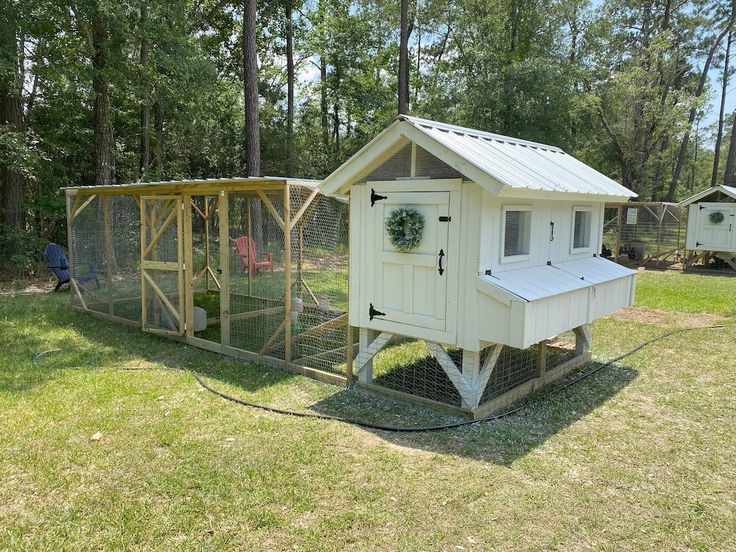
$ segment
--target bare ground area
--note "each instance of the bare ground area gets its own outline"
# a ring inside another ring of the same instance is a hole
[[[616,319],[656,325],[673,325],[679,327],[703,327],[718,324],[724,322],[726,318],[717,314],[703,313],[690,313],[674,312],[642,307],[627,307],[611,315]]]

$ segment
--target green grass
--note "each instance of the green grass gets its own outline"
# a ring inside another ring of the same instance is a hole
[[[736,316],[736,277],[730,276],[684,274],[677,272],[666,272],[644,271],[637,275],[636,306],[689,313],[710,313],[728,316]]]
[[[214,386],[244,398],[285,407],[343,414],[402,425],[445,421],[447,417],[353,391],[344,391],[299,376],[231,362],[223,357],[71,311],[66,293],[0,295],[0,549],[393,550],[559,550],[730,549],[736,530],[736,410],[733,360],[736,356],[736,328],[690,332],[662,341],[557,395],[543,398],[520,414],[498,422],[444,432],[400,435],[369,431],[337,423],[280,416],[231,404],[197,388],[190,370],[201,371]],[[640,277],[638,304],[659,309],[732,314],[726,298],[736,279],[646,273]],[[607,359],[671,328],[609,317],[594,325],[594,354]],[[63,348],[32,363],[36,352]],[[680,299],[682,290],[693,290],[689,301]]]

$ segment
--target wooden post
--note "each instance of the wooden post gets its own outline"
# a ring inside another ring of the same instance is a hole
[[[251,201],[249,197],[245,197],[246,204],[247,224],[247,233],[249,242],[248,246],[248,250],[246,253],[248,260],[247,275],[248,295],[252,297],[252,280],[251,275],[254,271],[253,263],[256,261],[250,258],[251,245],[250,241],[253,235],[252,230],[251,205]]]
[[[209,198],[204,195],[204,213],[205,217],[203,222],[204,226],[204,241],[205,267],[210,268],[210,251],[209,228]],[[205,280],[205,293],[209,292],[209,271],[206,269],[204,274]]]
[[[67,219],[67,257],[68,269],[70,277],[70,288],[71,286],[71,282],[74,278],[73,261],[73,240],[72,236],[73,218],[73,206],[78,195],[72,195],[67,191],[66,199]],[[73,306],[74,293],[70,293],[70,301]]]
[[[574,331],[576,337],[575,346],[575,350],[576,356],[579,356],[590,351],[591,349],[591,339],[590,326],[587,324],[574,328]]]
[[[284,330],[285,356],[285,362],[287,366],[291,363],[292,358],[291,341],[292,335],[291,312],[292,288],[291,275],[291,219],[290,196],[290,186],[287,180],[284,189],[284,205],[283,214],[284,225],[285,271],[285,319],[286,321]]]
[[[297,295],[301,300],[303,297],[303,288],[302,284],[303,278],[302,272],[303,268],[303,249],[304,245],[303,240],[303,225],[301,220],[297,223],[299,234],[299,247],[297,263],[297,268],[296,291]]]
[[[621,235],[622,227],[622,208],[621,204],[617,208],[617,231],[615,251],[615,261],[618,263],[620,259]]]
[[[538,343],[538,377],[542,377],[546,374],[548,345],[546,339]]]
[[[472,389],[469,397],[462,397],[461,408],[473,409],[478,405],[479,397],[477,397],[477,391],[476,386],[480,372],[480,352],[463,349],[462,358],[462,374]]]
[[[102,196],[103,210],[103,219],[104,249],[106,269],[106,277],[108,304],[108,313],[113,316],[113,293],[112,270],[112,246],[111,235],[110,202],[109,195]]]
[[[193,265],[192,220],[192,197],[186,193],[183,197],[183,249],[184,255],[183,259],[184,287],[184,302],[185,306],[184,313],[186,325],[186,336],[194,336],[193,301],[193,278],[194,274]],[[209,264],[207,246],[205,246],[206,264]]]
[[[376,330],[365,328],[359,328],[359,356],[362,354],[369,354],[369,348],[379,334]],[[360,361],[358,367],[359,369],[358,376],[360,383],[372,383],[373,377],[373,362],[372,358],[365,363],[364,367],[360,368]]]
[[[147,286],[146,281],[143,275],[144,270],[143,265],[145,257],[145,253],[147,237],[147,227],[148,215],[146,211],[146,200],[141,197],[140,206],[140,218],[141,216],[140,230],[141,234],[140,239],[140,252],[141,274],[141,328],[145,330],[147,321]]]
[[[230,288],[229,284],[230,274],[230,251],[229,228],[229,208],[228,193],[222,190],[218,197],[219,240],[220,254],[220,268],[222,272],[220,280],[220,313],[221,335],[221,343],[224,347],[230,345]]]
[[[659,264],[659,259],[661,252],[661,246],[662,228],[664,217],[666,211],[666,207],[662,204],[660,207],[658,214],[657,242],[656,247],[656,251],[657,267]]]

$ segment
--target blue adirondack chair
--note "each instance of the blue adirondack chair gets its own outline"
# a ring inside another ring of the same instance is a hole
[[[54,290],[55,292],[65,283],[69,282],[70,278],[67,253],[62,247],[54,243],[49,243],[46,247],[44,253],[49,267],[54,273],[58,280],[58,282]],[[83,282],[94,280],[99,288],[99,282],[95,267],[92,263],[87,263],[88,270],[85,274],[77,275],[76,278],[78,281]]]

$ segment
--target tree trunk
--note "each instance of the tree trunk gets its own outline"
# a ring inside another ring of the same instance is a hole
[[[140,11],[141,42],[140,49],[140,64],[143,75],[142,79],[140,113],[140,136],[139,159],[139,175],[144,176],[148,170],[150,163],[149,115],[150,92],[147,74],[148,58],[148,43],[146,34],[147,8],[146,4],[142,4]]]
[[[327,67],[324,55],[320,59],[320,101],[321,123],[323,146],[324,144],[326,150],[329,144],[329,119],[327,75]]]
[[[19,52],[17,36],[17,22],[12,3],[8,3],[6,7],[0,13],[0,48],[8,57],[11,64],[10,70],[4,73],[0,82],[0,124],[9,125],[12,132],[25,133],[22,101],[20,90],[20,75]],[[2,207],[3,215],[2,220],[4,224],[13,229],[25,230],[25,208],[24,204],[26,184],[24,174],[8,166],[0,165],[0,190],[3,201]]]
[[[707,79],[707,75],[715,52],[720,42],[729,31],[733,22],[733,14],[728,23],[715,39],[710,48],[701,74],[695,94],[696,98],[700,97],[703,91]],[[673,201],[676,189],[684,162],[690,135],[689,130],[686,130],[682,140],[676,164],[667,194],[666,201]],[[697,109],[693,106],[690,110],[688,121],[688,128],[691,126],[695,119]]]
[[[400,7],[400,33],[399,56],[398,93],[398,114],[407,114],[409,106],[409,71],[408,54],[409,24],[408,9],[409,0],[401,0]]]
[[[340,104],[339,100],[340,96],[341,70],[339,60],[336,59],[334,63],[334,79],[335,83],[333,93],[334,93],[333,114],[333,128],[335,144],[335,153],[339,158],[341,145],[340,138]]]
[[[733,116],[733,120],[730,141],[723,182],[727,186],[734,186],[734,175],[736,167],[736,110]]]
[[[260,176],[259,106],[256,31],[257,0],[243,0],[243,26],[242,47],[243,51],[244,121],[245,155],[245,168],[246,176]],[[263,235],[261,209],[261,201],[255,198],[251,200],[251,218],[253,229],[253,236],[257,249],[263,250]]]
[[[106,23],[96,9],[92,17],[93,75],[94,107],[95,174],[95,184],[100,185],[112,184],[114,171],[113,164],[112,131],[110,116],[110,110],[109,87],[105,73],[107,64],[108,32]]]
[[[163,180],[165,175],[164,172],[165,150],[164,124],[165,108],[163,95],[159,92],[154,105],[154,129],[156,138],[155,153],[153,160],[153,168],[156,175],[159,180]]]
[[[286,0],[285,5],[287,74],[287,131],[286,176],[293,176],[294,142],[294,84],[295,79],[294,72],[294,64],[293,41],[292,0]]]
[[[729,78],[729,64],[730,50],[732,39],[732,32],[729,32],[727,40],[726,50],[724,62],[724,68],[722,80],[722,85],[720,107],[719,112],[718,125],[714,150],[714,158],[711,182],[711,187],[716,186],[718,174],[720,158],[721,145],[723,133],[724,121],[724,113],[727,93],[727,89]]]

